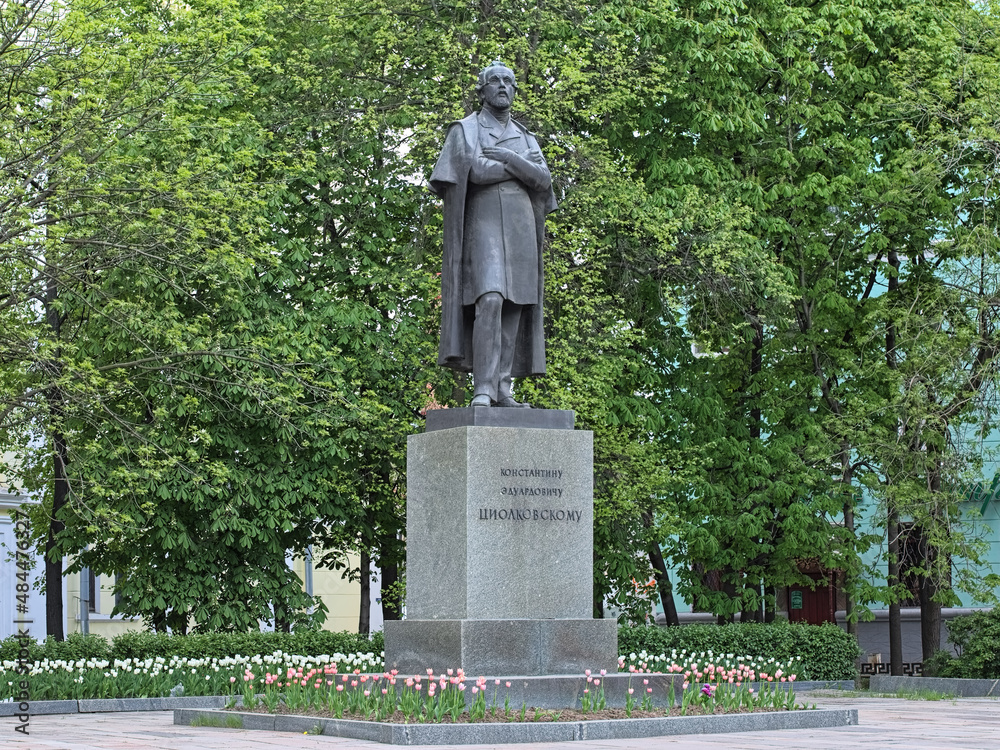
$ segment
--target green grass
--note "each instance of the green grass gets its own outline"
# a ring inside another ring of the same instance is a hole
[[[230,728],[234,729],[243,728],[243,722],[241,717],[237,715],[232,715],[224,717],[213,715],[199,715],[191,721],[190,726],[197,727],[209,727]]]
[[[818,690],[809,692],[811,696],[828,697],[869,698],[897,698],[911,700],[925,700],[929,701],[954,700],[959,697],[955,694],[937,691],[925,688],[909,688],[891,692],[875,692],[865,689],[826,691]]]
[[[925,688],[915,688],[911,689],[900,689],[892,696],[909,700],[926,700],[930,701],[947,700],[952,700],[958,697],[954,694],[936,691]]]

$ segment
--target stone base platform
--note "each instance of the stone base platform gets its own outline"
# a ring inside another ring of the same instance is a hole
[[[203,710],[174,710],[174,725],[190,726],[195,725],[314,734],[410,746],[443,745],[498,745],[518,743],[639,739],[666,736],[753,732],[772,730],[800,730],[790,740],[775,738],[773,746],[800,747],[820,747],[804,730],[858,726],[858,709],[841,708],[706,716],[557,722],[432,724],[392,724],[344,719],[328,719],[311,716],[282,715]],[[823,747],[850,746],[858,737],[851,734],[838,739],[823,737]],[[739,738],[735,738],[732,747],[744,747]],[[212,735],[213,740],[222,739],[222,735]]]
[[[464,407],[460,408],[436,409],[426,412],[426,432],[467,426],[573,430],[575,422],[575,412],[571,410],[529,409],[490,407]]]
[[[466,620],[415,620],[387,621],[384,626],[386,669],[397,669],[403,674],[418,674],[432,668],[438,674],[450,668],[462,667],[468,675],[581,675],[588,669],[596,673],[603,669],[614,673],[617,669],[617,622],[613,620],[579,619],[544,619]]]

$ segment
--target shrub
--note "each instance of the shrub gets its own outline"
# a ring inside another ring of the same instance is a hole
[[[114,637],[111,644],[99,635],[70,634],[65,641],[59,642],[49,638],[42,643],[31,641],[29,647],[31,661],[51,660],[116,659],[182,656],[192,658],[230,657],[238,655],[249,656],[272,653],[278,650],[291,654],[311,656],[373,652],[377,657],[383,649],[382,633],[374,633],[370,639],[353,632],[301,631],[293,633],[267,632],[178,635],[144,632],[128,632]],[[21,645],[11,636],[0,643],[0,660],[16,660]]]
[[[946,677],[957,676],[952,674],[955,660],[952,654],[943,650],[938,650],[930,657],[923,661],[922,670],[922,675],[926,677]]]
[[[106,639],[98,635],[85,635],[78,633],[71,633],[62,643],[49,637],[43,642],[29,641],[28,646],[30,661],[35,662],[47,658],[51,660],[61,659],[66,660],[106,659],[110,653],[110,647]],[[0,642],[0,661],[8,660],[13,661],[17,660],[21,645],[13,635]]]
[[[803,668],[799,679],[826,681],[855,679],[857,673],[856,662],[861,652],[855,639],[833,623],[816,626],[775,622],[771,624],[749,623],[720,626],[695,624],[674,628],[652,627],[622,627],[619,631],[619,653],[627,655],[645,650],[649,654],[669,653],[673,650],[694,652],[711,651],[716,654],[734,654],[738,656],[774,658],[780,662],[801,656]]]
[[[960,655],[948,663],[942,676],[987,679],[1000,679],[1000,607],[995,609],[961,616],[948,621],[949,641],[956,645]]]

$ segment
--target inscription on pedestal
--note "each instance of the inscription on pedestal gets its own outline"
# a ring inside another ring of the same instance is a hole
[[[479,520],[546,521],[558,521],[579,522],[583,514],[581,510],[514,508],[503,508],[499,509],[493,508],[481,508],[479,514]]]
[[[514,467],[500,467],[499,474],[502,483],[498,491],[503,501],[512,498],[550,498],[561,499],[566,491],[563,486],[551,486],[556,482],[561,482],[565,474],[569,480],[568,472],[560,468]],[[518,507],[505,505],[480,507],[478,519],[482,521],[515,521],[524,522],[531,521],[579,523],[585,517],[584,510],[561,507],[531,505]],[[513,485],[505,483],[511,479],[546,479],[551,481],[547,486],[537,485]]]

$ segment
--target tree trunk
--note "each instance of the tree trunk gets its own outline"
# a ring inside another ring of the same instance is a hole
[[[595,575],[592,583],[593,593],[593,615],[594,619],[605,619],[604,600],[604,593],[598,584],[597,578]],[[599,562],[596,548],[592,553],[592,560],[595,572]]]
[[[852,561],[855,557],[855,543],[856,537],[855,528],[853,484],[853,468],[851,464],[850,445],[845,441],[841,445],[841,482],[846,498],[843,507],[844,526],[848,536],[848,542],[851,546],[850,553],[847,558]],[[842,588],[845,594],[845,616],[847,633],[857,638],[858,626],[854,615],[855,605],[853,590],[852,570],[849,563],[842,572]]]
[[[154,631],[158,633],[166,633],[167,629],[166,618],[166,614],[165,610],[156,610],[151,613],[150,618]]]
[[[60,511],[66,505],[68,494],[68,480],[66,472],[67,447],[61,433],[57,432],[52,435],[53,449],[53,468],[54,480],[52,512],[50,518],[45,550],[46,633],[59,642],[65,639],[65,622],[62,589],[63,578],[62,557],[55,549],[57,536],[64,530],[64,523],[58,519]]]
[[[843,574],[842,585],[845,596],[845,616],[847,633],[857,638],[858,633],[858,624],[855,615],[855,602],[853,590],[853,583],[850,579],[850,570],[844,569]],[[845,527],[851,537],[852,545],[855,537],[855,522],[853,504],[849,502],[844,504],[844,519]]]
[[[748,577],[744,580],[743,593],[741,598],[742,606],[740,617],[740,622],[762,622],[763,618],[762,608],[763,604],[762,600],[754,607],[748,608],[749,602],[760,599],[762,582],[758,582],[755,586]]]
[[[939,550],[927,541],[933,533],[921,529],[920,538],[919,553],[927,574],[922,580],[919,593],[922,653],[922,661],[928,660],[940,647],[942,624],[942,605],[934,599],[942,585],[946,585],[940,567]],[[935,468],[930,475],[929,488],[932,498],[940,492],[940,471]],[[927,522],[931,527],[938,522],[936,503],[932,500],[930,517]]]
[[[726,566],[722,572],[722,578],[721,589],[731,601],[736,598],[736,588],[729,578],[733,573],[730,567]],[[717,615],[717,624],[721,625],[730,624],[735,622],[735,614]]]
[[[776,591],[775,587],[765,587],[764,616],[764,622],[768,624],[775,622],[776,612]]]
[[[69,490],[67,470],[68,448],[63,430],[62,419],[64,411],[62,394],[57,385],[46,392],[46,398],[49,406],[50,434],[53,457],[53,499],[45,550],[46,627],[48,635],[61,642],[65,637],[65,621],[62,594],[63,572],[61,555],[56,551],[57,538],[65,527],[59,516],[67,501]],[[45,298],[45,316],[54,340],[60,340],[62,319],[55,304],[58,297],[58,287],[54,280],[50,280],[47,286]],[[56,347],[53,359],[47,365],[54,380],[61,372],[61,347]]]
[[[287,617],[283,613],[279,614],[279,609],[276,602],[273,602],[275,610],[274,624],[275,632],[290,633],[291,631],[291,624]]]
[[[367,636],[370,635],[371,569],[370,571],[370,556],[368,550],[364,549],[361,551],[360,570],[360,578],[361,592],[359,614],[359,625],[358,630],[359,634]]]
[[[649,559],[654,571],[658,591],[664,611],[665,621],[667,626],[675,627],[680,625],[672,590],[672,586],[659,545],[653,544],[649,551]]]
[[[932,577],[927,577],[922,582],[919,593],[922,653],[922,658],[925,662],[937,651],[941,649],[942,611],[942,605],[931,598],[937,593],[938,588]]]
[[[902,676],[902,646],[900,606],[898,600],[898,589],[900,585],[900,534],[898,510],[892,497],[893,490],[890,486],[887,514],[888,560],[887,583],[891,592],[889,612],[890,672],[894,676]],[[896,331],[894,320],[890,317],[886,326],[886,360],[888,369],[897,370]],[[891,270],[888,276],[888,294],[894,297],[898,290],[898,276],[900,264],[897,251],[889,251],[888,260]],[[891,477],[886,476],[887,482],[891,482]]]
[[[661,601],[667,626],[680,626],[672,590],[672,585],[658,541],[652,538],[649,542],[648,558],[653,569],[658,591]],[[647,511],[643,511],[642,516],[643,526],[648,530],[654,527],[652,514]]]
[[[937,501],[941,491],[941,460],[936,450],[934,454],[928,485],[931,497],[930,512],[926,529],[921,529],[919,551],[927,575],[923,578],[919,592],[920,615],[921,625],[922,661],[926,661],[941,648],[942,605],[934,599],[942,587],[950,585],[943,572],[938,549],[926,540],[934,537],[935,526],[940,523]]]
[[[401,603],[396,585],[399,579],[397,563],[386,563],[384,556],[381,568],[381,607],[384,621],[397,620],[401,619]]]
[[[900,584],[900,531],[898,517],[898,513],[894,508],[890,508],[887,522],[888,544],[888,572],[887,583],[893,595],[889,607],[890,674],[894,676],[902,676],[902,653],[901,616],[897,589]]]

